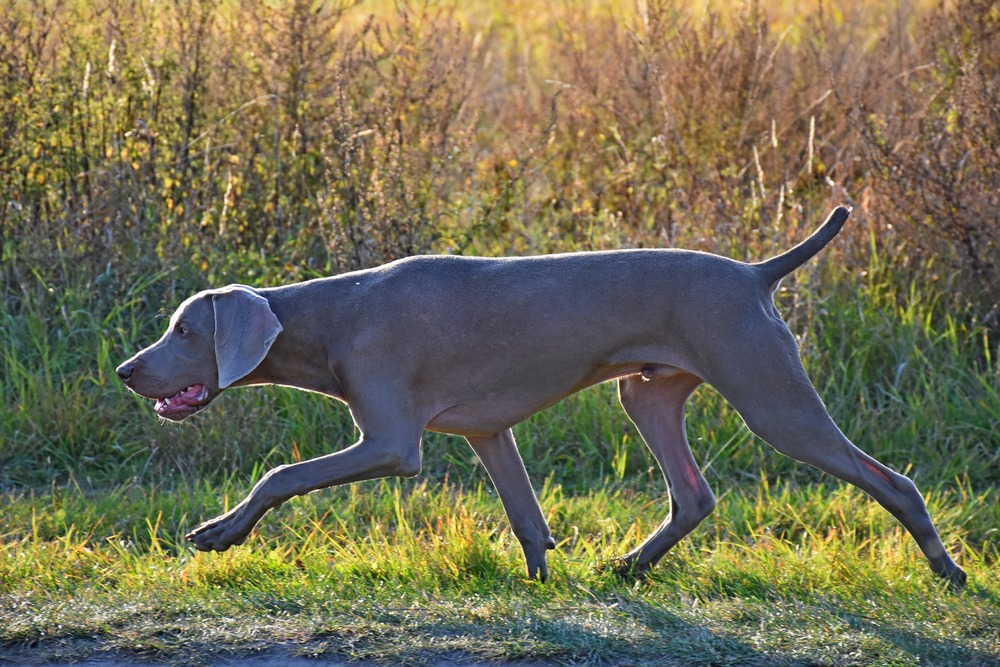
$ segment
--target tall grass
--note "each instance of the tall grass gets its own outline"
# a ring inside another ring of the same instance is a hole
[[[989,268],[995,261],[990,174],[994,91],[995,16],[988,4],[970,0],[953,9],[903,3],[896,11],[850,3],[789,14],[756,3],[697,11],[667,0],[638,3],[579,3],[539,9],[514,1],[503,11],[416,2],[380,5],[292,2],[275,7],[211,0],[152,4],[20,3],[9,0],[4,21],[2,171],[4,244],[26,267],[6,277],[16,286],[29,279],[32,260],[54,269],[59,254],[74,260],[65,266],[92,280],[110,267],[109,297],[140,263],[164,265],[193,282],[276,280],[352,268],[426,250],[502,253],[613,246],[686,244],[749,259],[786,246],[833,204],[851,197],[858,205],[847,261],[863,262],[870,228],[888,256],[915,244],[934,257],[908,253],[898,260],[921,271],[929,259],[966,301],[979,306],[952,262],[966,261],[977,284],[989,283]],[[939,210],[939,185],[925,157],[955,152],[952,215]],[[883,205],[912,191],[926,194],[908,209]],[[934,239],[966,232],[954,253]],[[961,160],[963,146],[983,147]]]
[[[3,479],[32,483],[100,469],[115,475],[115,461],[188,470],[246,468],[273,450],[312,455],[353,437],[343,413],[316,399],[272,390],[261,398],[233,397],[194,429],[135,425],[135,405],[111,379],[114,363],[158,335],[162,315],[197,288],[233,281],[270,284],[347,269],[422,251],[505,253],[639,245],[696,247],[746,259],[762,258],[800,239],[832,204],[852,199],[857,206],[848,229],[817,264],[795,273],[778,296],[825,397],[871,448],[930,430],[948,453],[969,452],[995,459],[996,342],[991,302],[978,300],[992,255],[989,216],[937,217],[925,236],[909,223],[918,213],[887,209],[881,156],[921,162],[905,142],[873,144],[872,124],[903,123],[920,109],[924,137],[947,147],[983,136],[992,86],[995,13],[975,1],[948,8],[906,4],[894,12],[852,4],[792,16],[764,4],[694,11],[668,1],[531,8],[515,3],[502,13],[444,4],[359,5],[294,2],[277,6],[200,0],[153,4],[9,3],[4,14],[0,174],[5,351]],[[602,394],[525,427],[553,432],[521,439],[546,465],[586,479],[649,466],[617,415],[592,406],[614,400]],[[697,439],[740,445],[739,420],[706,391],[690,420]],[[961,271],[962,252],[936,244],[937,230],[976,224],[974,268]],[[984,482],[993,481],[989,466],[948,455],[947,479],[969,467]],[[959,195],[988,210],[990,188],[969,182]],[[907,188],[922,192],[929,175],[913,166]],[[446,462],[468,461],[446,444]],[[603,456],[573,456],[581,445]],[[942,463],[933,450],[917,459]],[[996,151],[968,157],[995,161]],[[230,423],[256,424],[232,433]]]

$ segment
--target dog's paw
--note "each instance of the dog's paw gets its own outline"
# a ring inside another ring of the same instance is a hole
[[[249,534],[252,524],[248,527],[243,526],[237,508],[228,513],[204,523],[187,534],[186,539],[197,549],[201,551],[215,551],[222,552],[234,546],[243,544]]]
[[[597,570],[602,573],[608,572],[624,580],[631,581],[644,580],[650,569],[650,565],[638,565],[635,560],[623,557],[618,557],[602,563],[598,564]]]
[[[965,571],[959,567],[956,566],[951,572],[941,575],[952,591],[958,592],[964,589],[967,583],[967,575]]]

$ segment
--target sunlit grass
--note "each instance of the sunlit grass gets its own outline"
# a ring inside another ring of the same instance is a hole
[[[481,658],[553,657],[563,660],[617,656],[649,661],[667,652],[676,658],[708,651],[742,661],[769,655],[819,662],[835,657],[844,664],[862,664],[886,650],[904,665],[921,660],[970,663],[997,655],[996,555],[965,546],[960,557],[972,576],[971,590],[958,596],[932,578],[912,540],[873,503],[843,487],[770,486],[727,493],[718,515],[670,553],[648,581],[632,584],[594,566],[629,548],[657,522],[665,504],[654,494],[625,490],[569,496],[560,487],[549,487],[540,495],[559,544],[550,554],[551,580],[544,584],[525,580],[518,545],[509,532],[494,494],[481,482],[470,488],[423,482],[379,482],[317,493],[291,502],[268,517],[246,546],[221,554],[196,553],[180,537],[190,516],[163,512],[163,504],[185,496],[205,508],[241,491],[234,486],[149,489],[139,495],[120,487],[105,501],[81,490],[3,500],[19,511],[7,515],[0,553],[0,640],[13,652],[32,646],[57,654],[75,647],[77,657],[125,649],[158,658],[179,660],[189,651],[246,655],[278,642],[301,654],[400,660],[453,651]],[[956,491],[933,495],[931,505],[953,548],[964,544],[963,511],[942,511],[961,499]],[[37,517],[62,514],[72,527],[53,530],[37,524]],[[223,639],[217,650],[207,648],[214,639]],[[131,522],[135,516],[155,517],[146,522]]]

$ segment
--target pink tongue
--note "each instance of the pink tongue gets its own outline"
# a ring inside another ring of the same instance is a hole
[[[197,405],[204,400],[204,386],[200,384],[196,384],[166,399],[158,399],[154,409],[158,412],[170,411],[176,408],[193,405]]]
[[[186,390],[177,394],[172,398],[172,402],[179,400],[185,404],[191,404],[200,402],[203,389],[203,385],[197,384],[190,387]]]

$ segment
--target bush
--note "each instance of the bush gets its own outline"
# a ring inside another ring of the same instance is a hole
[[[857,124],[873,184],[872,210],[886,229],[897,228],[907,250],[897,254],[897,270],[915,280],[945,283],[952,308],[969,313],[997,332],[1000,312],[1000,64],[1000,12],[989,0],[964,0],[953,12],[940,8],[925,19],[922,32],[929,37],[913,45],[907,66],[886,84],[895,92],[893,105],[876,114],[864,98],[856,103]]]

